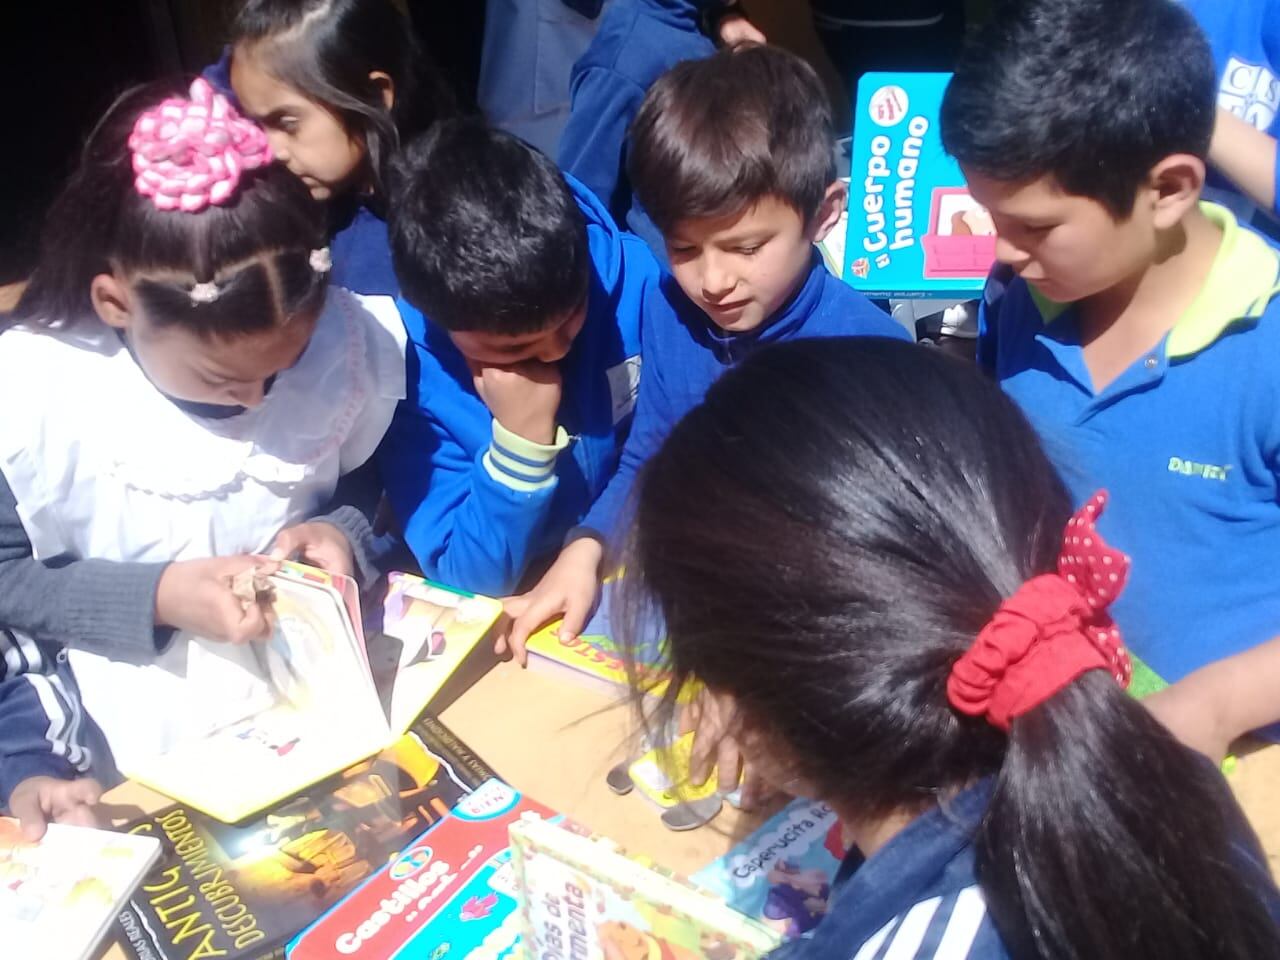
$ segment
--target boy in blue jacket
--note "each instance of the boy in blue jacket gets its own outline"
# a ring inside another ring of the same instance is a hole
[[[1174,687],[1152,699],[1153,709],[1185,740],[1220,759],[1232,738],[1280,719],[1280,582],[1271,566],[1280,551],[1280,420],[1280,253],[1221,206],[1200,202],[1215,119],[1216,70],[1208,43],[1188,12],[1172,0],[1044,0],[996,18],[968,45],[940,110],[943,144],[960,163],[974,197],[989,210],[998,232],[997,265],[980,318],[979,358],[1024,410],[1077,504],[1106,488],[1111,502],[1098,528],[1107,541],[1133,558],[1127,588],[1111,609],[1131,651]]]
[[[594,196],[524,141],[470,119],[444,122],[406,148],[400,161],[389,221],[393,260],[402,291],[400,306],[409,336],[407,392],[378,454],[388,498],[409,545],[427,575],[477,592],[500,595],[512,592],[531,564],[553,554],[611,479],[631,417],[639,375],[639,327],[642,302],[656,288],[660,269],[643,241],[620,232]]]
[[[562,169],[590,188],[609,210],[617,222],[643,238],[660,258],[666,255],[661,233],[636,201],[626,171],[626,134],[650,86],[667,70],[679,62],[711,56],[717,46],[704,30],[709,25],[727,47],[746,41],[764,42],[764,38],[735,6],[722,0],[614,0],[602,15],[598,31],[583,56],[574,64],[571,79],[571,113],[559,143],[558,161]]]
[[[778,48],[755,46],[677,65],[651,88],[633,125],[630,173],[638,195],[663,234],[673,276],[663,280],[662,297],[647,301],[642,332],[645,360],[635,421],[618,472],[547,573],[532,592],[507,602],[513,622],[504,642],[521,659],[529,632],[562,614],[561,637],[570,638],[582,628],[597,596],[607,546],[616,544],[626,528],[629,495],[639,468],[655,453],[677,420],[696,405],[719,376],[751,352],[770,344],[801,338],[864,335],[909,339],[904,328],[828,272],[814,246],[838,223],[848,195],[834,168],[831,110],[817,75],[803,60]]]
[[[1229,183],[1212,174],[1207,196],[1230,207],[1241,221],[1248,222],[1257,206],[1274,217],[1280,216],[1280,192],[1277,188],[1280,167],[1277,163],[1277,138],[1280,134],[1280,0],[1184,0],[1184,5],[1194,14],[1209,40],[1218,74],[1218,116],[1208,159]]]

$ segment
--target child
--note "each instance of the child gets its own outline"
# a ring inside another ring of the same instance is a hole
[[[732,709],[732,728],[771,783],[832,805],[854,847],[834,882],[826,916],[807,939],[794,940],[772,956],[816,960],[830,958],[1175,960],[1280,957],[1280,900],[1253,837],[1219,773],[1176,741],[1117,683],[1128,663],[1105,607],[1122,585],[1127,558],[1095,539],[1101,496],[1069,522],[1069,498],[1018,409],[968,366],[942,354],[893,342],[846,338],[781,345],[755,354],[711,388],[704,402],[676,426],[642,478],[627,586],[645,588],[668,625],[672,691],[695,676]],[[1080,575],[1111,588],[1086,594]]]
[[[761,345],[805,337],[867,335],[906,338],[904,329],[827,271],[814,247],[839,221],[848,193],[834,170],[830,112],[818,77],[801,59],[776,47],[753,47],[679,65],[652,86],[633,127],[631,174],[638,195],[663,234],[675,281],[664,282],[664,297],[650,305],[642,334],[646,367],[633,428],[618,472],[552,568],[530,594],[507,604],[514,619],[507,640],[520,658],[528,632],[563,613],[562,636],[573,636],[583,627],[597,594],[605,546],[624,525],[620,518],[636,474],[674,424],[723,372]]]
[[[78,714],[69,724],[52,714],[75,706],[41,697],[44,717],[4,726],[0,755],[41,735],[80,772],[92,770],[110,782],[113,759],[124,767],[239,715],[266,692],[250,642],[270,633],[263,610],[233,591],[233,578],[256,566],[254,554],[271,549],[277,558],[296,553],[339,572],[364,572],[368,524],[348,507],[319,518],[341,477],[369,459],[403,393],[403,329],[392,302],[327,290],[330,264],[321,209],[298,180],[274,163],[264,134],[199,79],[186,97],[154,84],[122,96],[91,135],[79,167],[47,218],[40,263],[16,311],[16,325],[0,334],[0,409],[22,412],[0,422],[0,626],[15,638],[5,656],[7,670],[57,674],[71,700],[75,685],[106,741]],[[28,651],[66,647],[41,668]]]
[[[1209,0],[1184,0],[1184,4],[1195,16],[1209,38],[1219,76],[1217,121],[1208,159],[1244,194],[1244,198],[1215,182],[1216,191],[1243,222],[1249,222],[1255,205],[1275,216],[1280,215],[1276,137],[1280,134],[1280,2],[1276,0],[1236,0],[1230,4]]]
[[[974,197],[989,210],[999,233],[996,256],[1019,277],[988,291],[979,356],[1034,423],[1078,504],[1101,486],[1114,497],[1102,532],[1136,561],[1132,583],[1115,609],[1134,652],[1170,683],[1210,663],[1245,651],[1280,633],[1280,582],[1267,571],[1280,546],[1275,396],[1280,396],[1280,368],[1270,359],[1280,336],[1280,257],[1222,207],[1199,203],[1214,120],[1215,73],[1208,46],[1189,13],[1169,0],[1030,0],[1009,7],[972,41],[945,96],[941,119],[945,146],[960,162]],[[1240,727],[1231,736],[1276,718],[1274,688],[1222,690]]]
[[[657,285],[658,267],[647,247],[636,237],[620,233],[596,198],[537,151],[513,136],[467,119],[443,123],[405,150],[392,209],[391,236],[395,266],[404,290],[400,307],[411,339],[409,392],[378,455],[389,498],[409,545],[427,575],[483,593],[504,594],[515,589],[531,564],[555,551],[611,478],[633,409],[638,366],[641,303]]]
[[[738,10],[723,11],[719,0],[615,0],[602,15],[599,29],[584,55],[574,64],[571,80],[572,111],[559,143],[559,166],[591,189],[608,208],[615,220],[646,240],[659,259],[666,257],[660,232],[636,202],[626,175],[626,133],[649,87],[667,70],[683,60],[701,59],[715,53],[715,44],[702,30],[704,15],[724,14],[717,24],[722,40],[739,36],[763,44],[764,38]]]
[[[264,127],[276,158],[307,185],[314,197],[329,204],[332,237],[333,283],[361,294],[397,295],[398,289],[391,263],[385,227],[388,164],[401,143],[424,130],[451,107],[444,88],[418,49],[406,19],[390,0],[247,0],[234,23],[228,78],[241,107]]]

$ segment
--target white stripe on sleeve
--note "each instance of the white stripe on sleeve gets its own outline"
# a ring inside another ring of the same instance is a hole
[[[913,960],[917,955],[934,915],[942,901],[942,897],[936,897],[916,904],[907,912],[888,950],[884,956],[884,960]]]
[[[985,899],[979,887],[975,885],[964,889],[959,893],[955,907],[950,917],[944,934],[932,960],[964,960],[969,954],[986,913]]]

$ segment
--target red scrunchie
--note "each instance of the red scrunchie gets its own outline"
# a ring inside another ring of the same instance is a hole
[[[1106,502],[1106,492],[1098,492],[1072,519],[1065,530],[1057,573],[1034,577],[1003,603],[971,647],[954,665],[946,689],[953,708],[969,716],[984,716],[995,726],[1007,732],[1012,720],[1046,701],[1088,670],[1105,669],[1126,687],[1133,669],[1117,628],[1105,609],[1120,593],[1128,577],[1129,559],[1106,545],[1094,526]]]

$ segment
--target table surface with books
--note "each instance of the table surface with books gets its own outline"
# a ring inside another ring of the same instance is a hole
[[[604,779],[614,763],[634,752],[635,719],[627,703],[561,677],[523,670],[513,663],[485,661],[475,665],[471,677],[479,677],[439,715],[445,724],[501,776],[519,790],[623,846],[673,870],[690,875],[724,853],[763,821],[761,816],[744,814],[726,805],[721,815],[708,825],[686,832],[674,832],[661,825],[656,808],[637,794],[617,796]],[[1230,776],[1232,786],[1262,838],[1273,872],[1280,878],[1280,809],[1273,801],[1280,789],[1280,746],[1270,746],[1242,754]],[[124,820],[163,807],[167,799],[135,783],[125,783],[106,796]],[[119,946],[109,946],[102,960],[124,960],[126,954]]]

